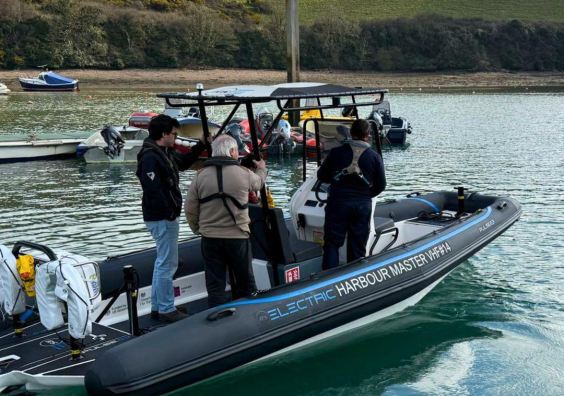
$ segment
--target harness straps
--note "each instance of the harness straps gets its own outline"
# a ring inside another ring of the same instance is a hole
[[[362,155],[370,146],[367,142],[353,141],[347,141],[353,152],[352,160],[350,164],[335,175],[333,179],[336,181],[340,181],[343,176],[354,175],[358,175],[370,188],[372,185],[364,176],[358,164],[359,160]]]
[[[209,202],[215,199],[221,199],[225,208],[228,212],[234,223],[237,223],[233,212],[227,203],[227,199],[231,200],[231,201],[239,210],[247,209],[248,204],[241,204],[236,198],[231,195],[224,192],[223,189],[223,171],[222,173],[223,165],[215,165],[216,169],[216,173],[218,186],[218,192],[207,196],[198,200],[200,204]]]

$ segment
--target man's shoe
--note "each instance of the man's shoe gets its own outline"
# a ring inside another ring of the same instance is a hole
[[[186,318],[189,316],[185,313],[183,313],[178,310],[176,310],[169,313],[159,313],[159,320],[163,322],[172,323]]]
[[[150,315],[151,319],[159,320],[159,312],[157,311],[151,311]],[[187,311],[185,307],[177,307],[177,309],[180,313],[187,314]]]

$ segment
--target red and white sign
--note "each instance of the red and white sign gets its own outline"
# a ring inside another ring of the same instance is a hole
[[[298,266],[299,267],[295,267],[285,270],[285,282],[287,283],[291,283],[300,279],[300,267]]]

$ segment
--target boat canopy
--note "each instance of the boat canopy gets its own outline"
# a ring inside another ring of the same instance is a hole
[[[352,88],[338,85],[322,83],[287,83],[275,85],[242,85],[221,87],[207,90],[199,89],[198,92],[182,93],[164,93],[156,96],[164,98],[173,106],[170,99],[199,100],[203,100],[209,103],[215,101],[246,102],[249,101],[254,103],[288,99],[315,98],[365,95],[376,94],[380,94],[382,99],[387,90],[375,88]]]
[[[47,71],[49,72],[45,72],[41,73],[45,82],[48,84],[71,84],[76,82],[76,80],[60,75],[52,71]]]

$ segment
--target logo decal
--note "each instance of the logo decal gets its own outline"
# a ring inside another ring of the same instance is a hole
[[[88,335],[94,340],[92,341],[99,341],[97,340],[104,341],[105,341],[108,336],[105,334],[101,334],[97,335],[93,334]]]
[[[154,181],[155,175],[155,173],[153,172],[148,172],[147,175],[152,181]]]

